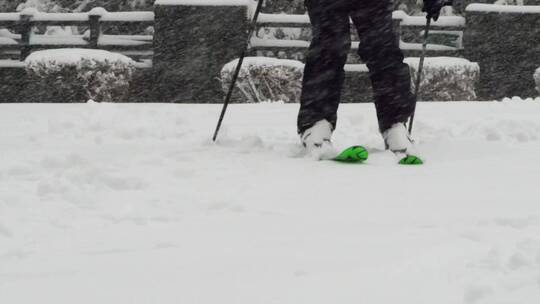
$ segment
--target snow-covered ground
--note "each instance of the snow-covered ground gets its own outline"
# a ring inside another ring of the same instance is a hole
[[[295,129],[297,105],[267,104],[231,106],[219,144],[209,141],[220,109],[220,105],[128,104],[78,104],[74,105],[0,104],[0,304],[40,303],[69,304],[171,303],[228,304],[459,304],[535,304],[540,302],[540,102],[474,103],[432,103],[419,105],[415,134],[427,162],[423,167],[396,166],[393,156],[382,151],[372,105],[342,105],[335,143],[340,147],[363,143],[373,151],[368,165],[348,165],[300,158]]]

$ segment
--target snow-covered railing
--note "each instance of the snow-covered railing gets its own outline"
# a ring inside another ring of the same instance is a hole
[[[460,53],[463,49],[463,31],[465,27],[465,18],[458,16],[441,16],[438,21],[432,23],[432,35],[448,35],[454,37],[454,45],[428,44],[428,53],[438,55],[443,53],[450,54]],[[422,34],[425,26],[426,20],[425,16],[410,16],[402,11],[393,11],[394,26],[399,36],[400,46],[404,51],[415,52],[421,50],[421,44],[417,41],[406,41],[405,32],[409,32],[415,33],[417,37]],[[258,34],[262,29],[277,28],[306,29],[310,28],[310,21],[308,15],[274,14],[263,14],[259,15],[258,24]],[[251,38],[251,46],[254,51],[268,50],[278,52],[296,52],[304,50],[310,46],[308,40],[282,39],[270,38],[257,36]],[[355,40],[353,35],[352,51],[358,49],[359,42]]]
[[[471,4],[467,6],[466,11],[469,12],[499,13],[522,14],[540,14],[540,5],[504,5],[490,4],[486,4],[474,3],[476,4]]]
[[[152,45],[153,35],[111,35],[102,33],[105,25],[117,25],[132,24],[152,26],[154,22],[154,13],[150,11],[118,12],[108,12],[102,8],[95,8],[89,12],[83,13],[45,13],[32,9],[26,9],[18,13],[0,13],[0,52],[10,54],[16,51],[20,52],[20,60],[24,60],[34,49],[73,47],[82,47],[100,49],[105,49],[127,54],[137,54],[133,56],[151,56],[153,52]],[[34,33],[34,29],[39,26],[74,26],[85,29],[84,33],[72,35],[47,35]],[[14,30],[17,34],[7,30],[1,30],[2,26]]]

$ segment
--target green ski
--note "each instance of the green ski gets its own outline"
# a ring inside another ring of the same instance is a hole
[[[332,159],[335,160],[333,161],[348,163],[361,163],[365,162],[368,158],[369,154],[366,148],[365,148],[361,146],[352,146],[342,151],[339,155]]]
[[[413,155],[400,153],[396,153],[396,157],[397,155],[399,159],[400,157],[399,164],[402,165],[422,165],[425,163],[424,162],[420,157]]]
[[[342,152],[331,160],[339,162],[346,163],[363,163],[367,161],[369,156],[369,152],[365,147],[361,146],[352,146],[342,151]],[[403,165],[423,165],[424,161],[419,157],[415,155],[402,153],[397,152],[399,153],[395,153],[399,160],[398,164]]]

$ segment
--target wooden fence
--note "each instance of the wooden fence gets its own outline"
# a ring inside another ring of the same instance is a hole
[[[249,22],[245,16],[250,10],[238,1],[238,5],[208,6],[202,1],[161,1],[157,0],[153,12],[119,12],[111,13],[98,8],[86,13],[44,13],[29,9],[16,13],[0,13],[0,90],[6,83],[5,79],[18,80],[18,77],[2,77],[2,73],[8,74],[24,66],[23,60],[34,50],[67,47],[97,48],[123,53],[137,60],[140,67],[153,67],[140,73],[149,75],[154,83],[137,86],[152,91],[153,99],[180,102],[196,99],[219,103],[222,99],[219,78],[222,67],[240,53]],[[481,99],[492,100],[501,96],[528,95],[536,94],[531,75],[538,66],[538,39],[540,32],[538,6],[483,5],[475,4],[466,9],[467,26],[463,17],[455,16],[443,16],[433,25],[428,46],[428,56],[458,56],[479,63],[481,70],[479,95]],[[290,58],[291,53],[305,54],[309,46],[310,27],[308,15],[260,14],[257,35],[251,38],[251,55]],[[409,16],[399,10],[392,14],[401,49],[407,57],[417,57],[420,53],[425,16]],[[43,30],[52,26],[71,27],[76,29],[72,35],[48,35]],[[273,35],[282,29],[304,33],[293,38],[289,35]],[[365,66],[351,62],[353,66],[351,72],[366,72]],[[352,51],[356,50],[360,44],[359,38],[352,34]],[[157,31],[140,32],[132,28],[154,26]],[[21,86],[12,86],[15,92],[20,91]]]
[[[102,49],[122,53],[140,61],[140,66],[144,67],[153,54],[153,35],[111,34],[104,34],[104,29],[113,26],[118,28],[136,25],[141,26],[154,26],[154,12],[109,12],[101,8],[96,8],[86,13],[42,13],[30,8],[18,13],[0,13],[0,54],[12,58],[17,57],[22,62],[31,52],[41,49],[72,47]],[[75,27],[77,33],[70,35],[48,35],[36,33],[38,28],[47,26]],[[5,59],[4,64],[10,64]]]
[[[96,8],[86,13],[42,13],[30,8],[19,13],[0,13],[0,28],[4,27],[11,30],[0,30],[0,53],[18,57],[22,62],[33,50],[52,48],[75,47],[102,49],[118,52],[139,59],[143,59],[143,66],[151,66],[151,58],[153,54],[153,35],[136,35],[104,34],[103,29],[108,26],[129,25],[133,24],[154,26],[154,13],[149,11],[129,12],[108,12],[102,8]],[[433,23],[432,36],[441,35],[453,36],[453,45],[433,44],[428,44],[428,55],[441,55],[460,56],[463,51],[462,38],[466,20],[462,17],[453,16],[451,17],[441,17],[438,21]],[[261,56],[283,57],[301,59],[309,45],[308,39],[288,40],[290,39],[261,38],[257,35],[251,39],[252,53]],[[425,18],[410,16],[401,11],[395,11],[393,15],[394,24],[401,48],[410,56],[418,55],[422,45],[418,40],[425,24]],[[310,29],[310,23],[308,15],[265,14],[260,14],[257,33],[264,29]],[[36,34],[34,29],[44,26],[75,26],[78,30],[83,29],[83,33],[66,36]],[[358,38],[353,34],[352,50],[358,49],[359,44]]]
[[[309,17],[305,15],[261,14],[258,23],[258,27],[257,36],[251,38],[251,45],[252,49],[256,54],[261,55],[290,58],[295,59],[302,59],[303,55],[309,46],[309,39],[284,39],[280,39],[261,37],[265,30],[275,30],[284,28],[305,30],[309,32],[310,24]],[[432,22],[432,27],[430,33],[431,40],[446,40],[446,44],[429,43],[427,47],[429,56],[463,56],[463,33],[465,26],[465,18],[458,16],[441,16],[437,22]],[[421,36],[425,27],[426,19],[421,16],[408,16],[404,11],[394,11],[393,16],[394,26],[401,49],[405,52],[407,56],[418,56],[422,48],[421,40]],[[351,50],[358,50],[360,42],[354,30],[352,30],[352,43]]]

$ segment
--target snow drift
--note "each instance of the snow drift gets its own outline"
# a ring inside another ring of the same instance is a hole
[[[282,304],[377,303],[424,304],[536,304],[540,299],[540,210],[538,206],[538,178],[540,174],[540,100],[494,103],[419,103],[414,133],[427,162],[424,167],[397,167],[392,155],[384,152],[372,104],[342,104],[334,142],[339,148],[362,143],[371,149],[371,158],[366,165],[345,165],[300,158],[296,125],[297,105],[279,104],[231,105],[219,142],[213,145],[210,137],[221,107],[217,105],[113,104],[103,103],[56,105],[0,104],[0,158],[0,303],[19,304],[42,303],[69,304],[172,303],[229,304],[278,303]]]

